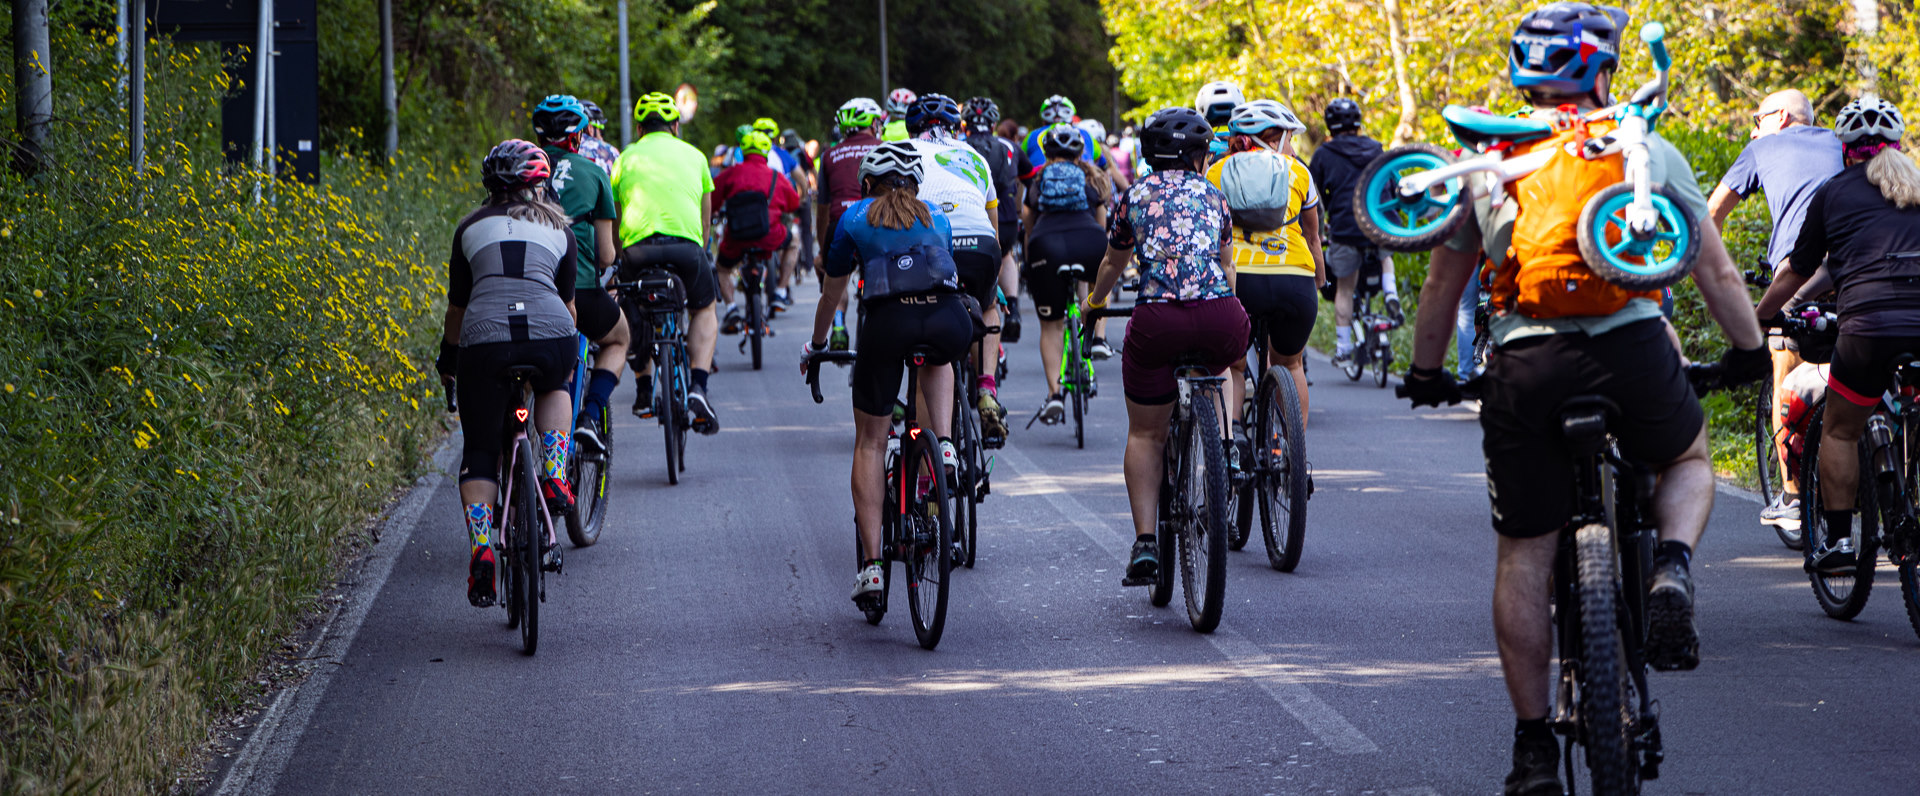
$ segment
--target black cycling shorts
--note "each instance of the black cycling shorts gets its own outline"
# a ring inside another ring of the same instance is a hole
[[[598,342],[602,340],[613,330],[620,320],[621,312],[617,302],[607,291],[597,286],[577,287],[575,294],[576,324],[579,332],[590,340]]]
[[[1314,325],[1318,307],[1318,294],[1312,277],[1299,275],[1240,273],[1237,278],[1235,292],[1250,318],[1256,322],[1265,321],[1271,352],[1283,356],[1293,356],[1303,351]]]
[[[1502,536],[1531,539],[1561,530],[1571,518],[1574,468],[1560,429],[1559,407],[1573,396],[1598,395],[1610,399],[1621,409],[1609,427],[1626,457],[1655,466],[1675,460],[1691,446],[1703,427],[1704,416],[1661,318],[1634,322],[1601,335],[1553,334],[1521,338],[1498,348],[1487,364],[1480,416],[1484,436],[1483,447],[1494,528]]]
[[[536,367],[540,371],[531,383],[536,393],[565,390],[574,375],[578,353],[576,336],[540,340],[497,342],[461,347],[457,370],[456,390],[463,433],[463,454],[460,482],[478,479],[498,481],[503,433],[515,426],[516,421],[506,415],[514,398],[509,393],[505,377],[508,367],[523,365]]]
[[[1920,357],[1920,337],[1870,337],[1851,335],[1842,333],[1834,347],[1828,385],[1828,399],[1838,397],[1860,406],[1873,406],[1892,384],[1892,362],[1903,353]]]
[[[1059,269],[1062,264],[1079,264],[1084,268],[1077,281],[1090,285],[1105,255],[1107,240],[1103,231],[1097,228],[1054,231],[1029,237],[1025,277],[1036,314],[1043,321],[1063,319],[1068,306],[1079,299],[1078,291],[1071,279],[1060,274]]]
[[[686,292],[687,308],[694,311],[714,304],[718,288],[717,278],[713,269],[708,263],[705,249],[695,241],[668,235],[654,235],[624,249],[620,269],[620,276],[623,281],[631,281],[641,268],[658,268],[673,271],[680,279]]]
[[[995,290],[1001,265],[1001,252],[996,239],[982,236],[954,236],[952,240],[952,256],[956,265],[963,292],[973,296],[984,307],[992,307],[995,303]]]
[[[878,416],[890,415],[901,390],[906,356],[914,347],[927,346],[934,350],[928,364],[937,365],[949,364],[965,354],[973,338],[973,323],[958,294],[936,294],[863,301],[858,339],[859,343],[852,373],[852,399],[854,408],[864,414]]]

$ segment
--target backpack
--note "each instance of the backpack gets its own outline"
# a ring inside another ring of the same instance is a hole
[[[1036,180],[1038,195],[1036,202],[1037,209],[1043,213],[1085,211],[1089,209],[1086,192],[1088,186],[1085,172],[1077,163],[1047,163]]]
[[[1221,162],[1220,181],[1234,224],[1243,230],[1265,232],[1279,229],[1293,222],[1298,216],[1288,217],[1287,211],[1291,198],[1291,183],[1293,160],[1280,152],[1260,148],[1231,155]]]
[[[1575,153],[1586,140],[1613,128],[1610,122],[1583,123],[1544,139],[1515,146],[1507,157],[1514,158],[1549,147],[1555,151],[1542,167],[1508,186],[1507,206],[1480,213],[1485,232],[1489,222],[1498,228],[1485,233],[1484,249],[1496,264],[1491,303],[1496,312],[1516,312],[1531,319],[1576,316],[1606,316],[1622,310],[1632,298],[1660,299],[1660,291],[1633,291],[1605,281],[1585,264],[1579,249],[1577,225],[1588,199],[1625,179],[1623,156],[1617,153],[1591,161]]]
[[[766,237],[771,230],[770,216],[772,195],[774,194],[779,176],[776,171],[772,176],[766,191],[741,191],[729,196],[723,207],[723,214],[726,224],[725,238],[734,241],[757,241]]]
[[[866,261],[861,270],[863,300],[899,297],[956,291],[959,287],[957,267],[946,247],[920,244],[890,251]]]

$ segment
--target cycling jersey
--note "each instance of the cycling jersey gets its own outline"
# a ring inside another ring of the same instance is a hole
[[[619,157],[619,150],[602,139],[588,136],[582,138],[579,149],[579,153],[591,160],[610,176],[613,171]]]
[[[1364,168],[1384,151],[1379,141],[1357,134],[1342,134],[1325,141],[1314,152],[1308,170],[1321,198],[1322,216],[1330,242],[1365,248],[1374,244],[1360,231],[1351,199],[1356,181]]]
[[[598,278],[596,234],[593,221],[617,219],[610,180],[606,173],[585,157],[556,146],[543,146],[552,164],[551,185],[558,194],[563,211],[572,219],[571,229],[577,244],[577,258],[576,287],[589,288],[597,285]]]
[[[767,193],[769,221],[767,234],[755,241],[738,241],[724,237],[719,246],[719,255],[724,265],[737,260],[748,250],[774,251],[784,247],[787,237],[787,230],[781,219],[784,214],[794,212],[801,205],[798,193],[789,182],[770,166],[768,158],[758,154],[748,154],[744,162],[729,168],[716,179],[712,201],[717,212],[729,198],[741,192],[754,191]]]
[[[1019,158],[1012,146],[1003,139],[987,133],[975,133],[966,137],[965,141],[987,161],[997,193],[999,216],[1003,233],[1019,218],[1019,206],[1015,195],[1019,187],[1018,181],[1020,173]]]
[[[447,298],[449,306],[464,308],[459,342],[461,346],[574,337],[575,325],[566,305],[575,292],[573,273],[577,255],[575,240],[569,230],[511,217],[509,206],[495,205],[476,210],[457,226],[450,259]]]
[[[1040,139],[1051,126],[1042,126],[1030,132],[1023,150],[1025,155],[1025,167],[1021,176],[1022,180],[1030,179],[1045,163],[1047,159]],[[1083,139],[1084,147],[1080,159],[1093,162],[1103,170],[1108,166],[1103,144],[1094,138],[1091,133],[1083,129],[1076,128]]]
[[[936,249],[950,256],[953,236],[949,220],[933,202],[921,201],[931,212],[932,225],[917,223],[905,229],[893,229],[872,223],[867,215],[875,200],[868,198],[855,203],[838,226],[822,266],[829,277],[849,276],[857,269],[876,267],[891,267],[888,257],[916,249]],[[891,296],[886,273],[875,274],[862,270],[865,296]],[[957,276],[941,273],[935,276],[957,289]],[[943,270],[952,266],[950,261],[941,264]]]
[[[783,149],[775,147],[769,155],[765,157],[767,166],[783,176],[790,176],[797,163],[792,155]],[[743,149],[737,147],[727,147],[726,152],[721,158],[719,170],[723,171],[738,165],[744,161]]]
[[[1219,259],[1221,245],[1231,238],[1231,221],[1224,194],[1198,174],[1183,170],[1158,171],[1134,183],[1120,198],[1108,222],[1109,246],[1122,250],[1137,250],[1143,277],[1140,302],[1186,301],[1231,296],[1232,292]]]
[[[706,157],[697,149],[666,131],[658,131],[644,136],[622,153],[612,178],[614,192],[621,206],[620,237],[623,246],[629,246],[657,234],[669,235],[704,244],[705,195],[713,191],[714,183]]]
[[[1288,156],[1287,162],[1291,170],[1288,205],[1284,215],[1293,220],[1277,230],[1251,231],[1236,227],[1232,229],[1234,266],[1240,273],[1315,276],[1315,266],[1312,253],[1307,246],[1300,217],[1306,211],[1320,206],[1319,192],[1315,189],[1307,166]],[[1223,189],[1222,181],[1226,162],[1239,153],[1224,158],[1210,166],[1206,173],[1209,182]]]
[[[1789,261],[1795,273],[1810,277],[1824,260],[1837,290],[1841,334],[1868,337],[1920,337],[1920,207],[1897,208],[1868,180],[1866,162],[1846,167],[1815,192]]]
[[[993,221],[998,206],[994,183],[985,160],[963,142],[952,139],[935,140],[920,138],[907,141],[921,157],[924,176],[918,190],[919,198],[932,204],[949,217],[954,237],[978,237],[994,241],[996,234]]]
[[[887,122],[882,129],[881,140],[884,142],[905,141],[911,138],[903,118]]]
[[[845,138],[822,155],[818,177],[817,202],[829,207],[829,228],[821,231],[826,240],[832,240],[833,228],[846,210],[862,199],[862,188],[859,173],[860,164],[866,155],[881,143],[880,139],[865,130],[861,130]]]

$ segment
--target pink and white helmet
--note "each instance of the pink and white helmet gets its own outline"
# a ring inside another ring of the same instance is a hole
[[[889,93],[886,102],[885,109],[891,119],[903,119],[909,106],[916,101],[917,95],[909,89],[903,87],[896,89]]]

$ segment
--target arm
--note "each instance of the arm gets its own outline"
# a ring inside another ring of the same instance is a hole
[[[1320,228],[1320,208],[1316,206],[1303,211],[1300,220],[1300,225],[1304,239],[1314,263],[1316,289],[1323,286],[1328,282]]]
[[[593,223],[596,235],[596,262],[599,269],[603,272],[612,268],[617,257],[617,246],[615,242],[615,234],[614,221],[610,219],[595,219]]]
[[[713,221],[714,207],[713,192],[709,190],[703,194],[701,201],[702,211],[702,245],[713,237]]]
[[[1098,297],[1102,298],[1111,294],[1121,275],[1134,258],[1132,249],[1119,249],[1109,246],[1089,294],[1088,302]]]
[[[1744,350],[1757,349],[1765,343],[1755,314],[1750,308],[1750,297],[1741,276],[1727,252],[1716,228],[1702,225],[1702,245],[1693,278],[1711,314],[1734,348]]]
[[[815,204],[814,215],[814,227],[817,239],[831,242],[834,231],[830,228],[831,208],[830,204]],[[816,254],[812,262],[813,267],[817,269],[821,266],[825,258],[826,246],[821,246]]]
[[[1726,220],[1742,200],[1742,196],[1731,189],[1724,183],[1720,183],[1714,190],[1708,201],[1708,209],[1716,228],[1723,230]]]
[[[458,345],[464,316],[464,307],[449,305],[446,310],[443,328],[443,339],[447,344]]]
[[[1478,251],[1463,252],[1448,246],[1441,246],[1432,252],[1427,276],[1420,295],[1421,307],[1456,307],[1468,282],[1472,280],[1479,257]],[[1421,312],[1416,314],[1413,367],[1435,369],[1441,367],[1453,335],[1455,318],[1452,312]]]
[[[835,297],[843,295],[851,274],[837,276],[829,276],[823,286],[823,298],[818,302],[809,341],[813,348],[822,350],[826,347],[834,314],[837,308],[837,301],[824,298],[830,296]]]

